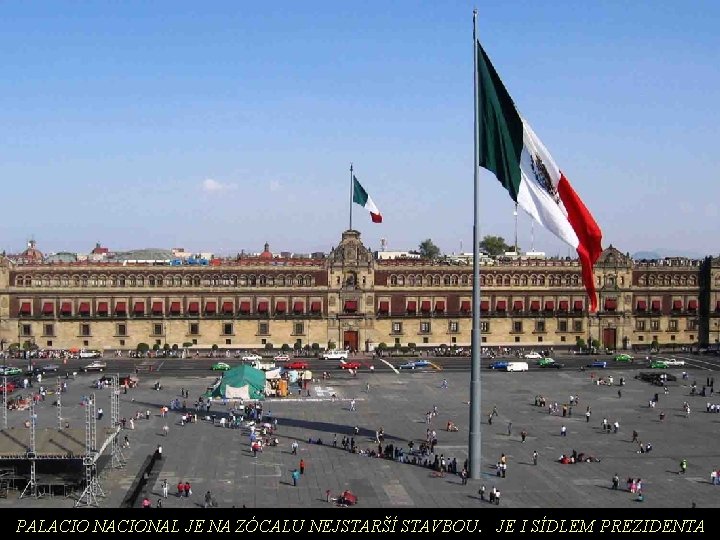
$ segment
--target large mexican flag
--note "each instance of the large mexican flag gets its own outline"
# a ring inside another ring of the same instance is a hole
[[[354,175],[353,176],[353,202],[363,207],[369,211],[371,218],[374,223],[382,223],[382,216],[379,210],[373,201]]]
[[[522,118],[485,52],[478,41],[478,80],[479,134],[480,140],[479,165],[493,172],[515,202],[534,219],[561,239],[576,249],[582,266],[583,281],[590,300],[590,311],[596,311],[597,303],[592,268],[601,252],[601,230],[585,205],[527,122]]]

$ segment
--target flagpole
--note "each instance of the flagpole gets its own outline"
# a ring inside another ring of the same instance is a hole
[[[476,30],[477,9],[473,9],[473,16],[474,99],[474,156],[473,167],[474,179],[473,214],[473,284],[472,307],[471,352],[470,421],[469,446],[469,477],[473,479],[480,479],[482,474],[481,453],[481,351],[482,341],[480,329],[480,271],[479,260],[480,224],[479,201],[479,159],[480,137],[479,128],[478,69],[478,52]]]
[[[352,230],[352,218],[353,196],[353,186],[354,182],[353,181],[353,165],[351,162],[350,169],[350,210],[349,217],[350,215],[349,224],[349,230]]]

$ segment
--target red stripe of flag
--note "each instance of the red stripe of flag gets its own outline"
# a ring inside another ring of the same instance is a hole
[[[560,179],[557,186],[558,192],[568,214],[568,219],[579,240],[577,251],[581,262],[583,282],[590,300],[590,311],[594,313],[597,309],[597,301],[593,271],[593,267],[602,251],[601,243],[602,233],[596,222],[583,202],[574,190],[565,176],[560,171]]]

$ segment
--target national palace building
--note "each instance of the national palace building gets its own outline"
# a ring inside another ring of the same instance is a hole
[[[33,247],[17,259],[0,259],[0,338],[4,348],[13,343],[29,343],[45,348],[132,349],[142,342],[149,344],[246,349],[317,344],[324,349],[330,342],[357,350],[372,350],[379,344],[428,347],[470,345],[472,282],[472,265],[417,259],[379,260],[362,244],[359,231],[347,230],[338,246],[321,258],[276,258],[267,249],[259,256],[212,260],[207,266],[117,262],[48,262]],[[483,344],[490,346],[518,346],[534,348],[574,346],[578,340],[599,340],[606,348],[619,349],[649,346],[654,341],[666,345],[714,344],[720,335],[720,259],[691,260],[678,258],[638,263],[611,246],[603,252],[594,269],[599,303],[598,312],[590,314],[577,259],[499,259],[484,263],[481,269],[481,319]]]

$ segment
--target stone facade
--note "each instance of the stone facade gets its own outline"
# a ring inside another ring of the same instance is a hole
[[[0,339],[4,344],[31,342],[42,348],[130,349],[142,342],[149,344],[247,349],[318,344],[325,348],[329,342],[359,350],[371,350],[380,343],[424,346],[469,345],[471,325],[472,266],[413,259],[376,260],[361,241],[359,231],[344,231],[340,244],[323,259],[279,259],[266,256],[239,258],[205,266],[162,266],[146,264],[12,262],[6,259],[0,262]],[[600,309],[591,315],[576,259],[500,259],[481,267],[481,307],[482,341],[488,346],[558,347],[575,345],[577,340],[598,340],[606,347],[618,349],[649,346],[655,340],[661,345],[713,344],[720,338],[720,259],[636,262],[611,246],[604,251],[594,270]]]

